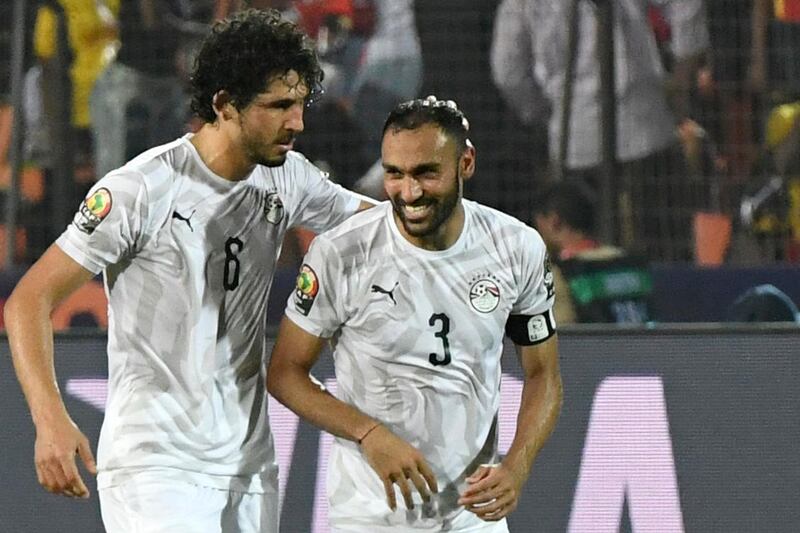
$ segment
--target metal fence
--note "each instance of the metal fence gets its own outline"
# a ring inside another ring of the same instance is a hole
[[[800,183],[797,157],[800,134],[794,120],[800,113],[793,58],[800,43],[800,25],[791,9],[792,2],[746,2],[739,0],[705,0],[711,47],[700,69],[693,73],[689,116],[694,122],[680,130],[682,165],[667,169],[665,160],[649,159],[631,169],[622,165],[606,167],[614,204],[602,204],[597,226],[616,244],[639,246],[654,261],[750,264],[800,261]],[[109,66],[122,61],[141,66],[153,76],[162,76],[168,64],[170,81],[184,88],[197,40],[215,17],[247,2],[220,0],[154,2],[165,10],[163,31],[170,39],[135,42],[147,33],[124,30],[136,17],[139,1],[123,0],[88,2],[13,0],[0,5],[0,175],[4,196],[4,239],[7,263],[30,263],[61,231],[86,190],[107,168],[94,132],[96,124],[116,121],[91,114],[98,83],[107,82]],[[537,195],[553,177],[543,116],[533,122],[524,120],[507,105],[491,78],[490,51],[499,0],[409,0],[419,41],[422,70],[417,84],[413,70],[386,70],[384,79],[405,96],[433,94],[457,101],[471,121],[472,139],[479,151],[478,175],[467,184],[466,195],[532,223]],[[381,20],[361,31],[327,18],[309,23],[308,6],[325,2],[253,1],[253,5],[281,4],[315,36],[328,73],[327,95],[306,114],[306,131],[296,146],[343,184],[356,187],[379,155],[375,136],[392,101],[383,94],[353,94],[363,71],[365,46],[381,27]],[[127,102],[124,159],[151,145],[147,132],[154,119],[167,132],[166,119],[147,115],[147,106]],[[663,13],[650,11],[651,31],[664,52],[665,66],[669,69],[670,28]],[[615,186],[631,174],[638,185],[618,196]],[[656,227],[643,243],[629,237],[648,224]],[[181,130],[195,128],[187,109]],[[405,2],[380,0],[380,4],[400,5]],[[636,180],[637,175],[657,176],[652,180]],[[140,49],[140,55],[133,58],[130,49]]]

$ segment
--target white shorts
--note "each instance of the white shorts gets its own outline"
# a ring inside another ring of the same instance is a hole
[[[393,525],[361,525],[345,526],[340,523],[337,527],[332,527],[331,533],[415,533],[438,532],[443,531],[441,524],[430,528],[405,528],[401,526]],[[457,519],[448,524],[447,531],[454,533],[510,533],[505,519],[495,522],[480,522],[478,525],[473,522],[468,525],[459,525]]]
[[[278,533],[278,493],[248,493],[216,489],[174,480],[167,480],[155,473],[141,473],[119,485],[99,490],[99,496],[102,519],[107,532],[112,533]]]
[[[343,445],[334,444],[331,450],[327,474],[327,488],[329,504],[328,516],[332,533],[419,533],[449,531],[455,533],[509,533],[506,519],[495,522],[484,522],[473,513],[457,505],[458,494],[452,486],[433,496],[429,510],[447,508],[446,518],[435,511],[427,516],[418,493],[412,490],[412,497],[415,502],[415,510],[406,510],[402,496],[395,485],[395,493],[398,508],[393,513],[389,508],[382,483],[371,467],[358,451]]]

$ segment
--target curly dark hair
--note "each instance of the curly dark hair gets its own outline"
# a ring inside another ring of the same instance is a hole
[[[293,23],[283,19],[278,11],[247,9],[215,24],[205,39],[195,60],[194,69],[191,79],[192,111],[209,124],[217,119],[212,105],[214,94],[223,89],[230,94],[232,104],[238,109],[244,109],[259,93],[264,92],[268,79],[294,69],[309,89],[309,100],[322,91],[320,85],[323,75],[316,53],[308,38]]]
[[[449,137],[455,141],[456,146],[465,149],[468,145],[469,122],[463,113],[452,100],[440,100],[433,96],[429,96],[424,99],[416,99],[401,103],[394,108],[389,115],[384,125],[383,130],[384,136],[388,129],[395,131],[416,129],[427,124],[436,124]]]

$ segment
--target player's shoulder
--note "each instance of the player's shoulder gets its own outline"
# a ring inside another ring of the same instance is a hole
[[[470,212],[473,230],[481,233],[499,248],[508,248],[513,254],[525,252],[537,254],[544,254],[545,250],[544,240],[536,229],[517,218],[492,207],[470,200],[464,200],[464,208]]]
[[[354,242],[360,241],[367,242],[374,233],[381,230],[387,215],[387,211],[391,209],[391,205],[389,201],[383,201],[373,207],[354,214],[337,226],[320,234],[320,236],[327,241],[338,246],[347,245]]]
[[[497,237],[510,237],[515,236],[524,240],[542,241],[537,230],[519,219],[511,215],[494,208],[479,203],[471,200],[464,199],[463,201],[465,208],[470,211],[475,225],[481,229]]]
[[[384,247],[390,240],[387,229],[386,218],[392,206],[388,201],[384,201],[371,208],[354,214],[337,226],[318,235],[314,241],[314,246],[328,254],[335,253],[345,263],[362,264],[370,260],[383,255]]]
[[[259,165],[257,168],[257,173],[261,178],[274,183],[277,187],[302,188],[310,178],[317,177],[320,179],[328,179],[328,174],[322,170],[309,160],[301,153],[293,151],[289,151],[283,164],[279,166],[271,166]]]
[[[291,150],[287,153],[286,158],[284,165],[287,165],[291,168],[311,168],[318,169],[318,167],[311,162],[306,156],[299,152]]]
[[[155,214],[168,209],[169,204],[178,193],[187,174],[187,164],[192,158],[191,150],[185,137],[169,143],[152,148],[140,154],[121,167],[111,171],[98,181],[93,189],[98,190],[105,189],[107,193],[118,201],[131,204],[135,202],[147,206],[146,211]]]
[[[110,172],[107,176],[140,184],[150,190],[156,191],[174,185],[181,176],[180,168],[185,166],[187,160],[193,157],[186,137],[182,137],[171,142],[146,150],[119,168]]]

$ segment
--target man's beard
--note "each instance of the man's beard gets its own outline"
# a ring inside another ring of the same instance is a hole
[[[281,167],[285,162],[287,157],[287,153],[278,153],[270,157],[263,153],[264,149],[272,145],[263,143],[258,137],[247,134],[243,128],[244,136],[244,147],[249,159],[256,164],[268,167]],[[291,137],[284,141],[279,142],[277,141],[273,144],[287,144],[293,141],[295,137]]]
[[[407,204],[397,197],[392,202],[393,208],[395,213],[402,223],[405,230],[409,235],[417,238],[426,237],[433,234],[446,222],[453,212],[458,204],[460,193],[461,181],[460,176],[457,171],[455,187],[444,197],[440,199],[428,199],[424,197],[413,204]],[[403,206],[408,205],[415,206],[431,204],[433,212],[430,216],[429,221],[425,222],[421,225],[416,225],[407,221]]]

